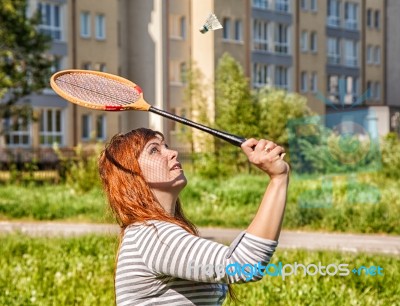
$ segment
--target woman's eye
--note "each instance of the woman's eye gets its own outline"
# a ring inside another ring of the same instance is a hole
[[[152,154],[160,152],[159,151],[159,149],[157,147],[153,147],[150,152]]]

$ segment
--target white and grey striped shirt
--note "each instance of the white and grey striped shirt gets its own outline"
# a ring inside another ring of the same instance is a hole
[[[243,232],[237,237],[230,247],[202,238],[192,235],[182,228],[174,224],[160,221],[152,221],[147,224],[134,224],[126,228],[120,247],[116,272],[116,301],[118,306],[127,305],[222,305],[227,291],[227,284],[246,282],[246,277],[240,274],[232,275],[219,273],[215,270],[210,272],[197,267],[215,267],[223,265],[225,267],[230,264],[238,263],[242,265],[260,263],[267,265],[277,245],[276,241],[265,239]],[[260,280],[262,276],[255,274],[250,281]]]

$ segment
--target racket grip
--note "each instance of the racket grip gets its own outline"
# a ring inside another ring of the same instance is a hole
[[[228,142],[238,147],[240,147],[242,143],[246,140],[246,138],[208,127],[190,120],[162,110],[156,108],[150,105],[149,111],[178,122],[186,125],[200,130],[208,133],[212,135]]]

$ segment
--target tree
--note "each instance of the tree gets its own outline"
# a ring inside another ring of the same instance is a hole
[[[307,105],[307,99],[304,97],[296,93],[289,93],[282,90],[263,88],[257,94],[257,99],[260,111],[259,128],[262,134],[258,137],[266,138],[286,147],[288,147],[288,135],[287,126],[290,121],[315,115]]]
[[[46,55],[46,51],[50,48],[50,37],[40,33],[37,28],[40,21],[39,15],[36,15],[31,18],[27,16],[27,4],[26,0],[0,0],[0,119],[17,117],[21,120],[14,121],[18,125],[26,125],[32,114],[30,105],[20,103],[21,98],[35,92],[39,91],[47,86],[52,62]],[[6,132],[1,127],[0,134]],[[15,126],[9,128],[18,128]]]
[[[190,62],[186,74],[186,81],[184,93],[184,102],[185,112],[189,119],[207,126],[211,126],[210,109],[207,97],[210,95],[206,93],[207,87],[204,80],[204,76],[200,70],[194,62]],[[210,143],[212,143],[212,136],[206,133],[195,130],[195,129],[182,126],[183,133],[182,134],[182,139],[190,142],[192,152],[210,150]]]
[[[246,138],[258,135],[258,110],[256,102],[252,97],[248,81],[244,74],[243,70],[239,63],[229,54],[225,53],[219,61],[216,72],[215,93],[215,124],[217,128]],[[237,171],[244,167],[248,167],[247,159],[239,150],[231,145],[216,138],[216,164],[221,174],[229,174]]]

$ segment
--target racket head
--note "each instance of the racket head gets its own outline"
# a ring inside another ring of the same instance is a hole
[[[111,111],[138,110],[146,111],[151,107],[144,99],[142,89],[136,84],[122,77],[107,73],[98,71],[73,69],[58,71],[52,75],[50,80],[50,84],[52,88],[58,95],[71,102],[84,107],[99,110]]]

